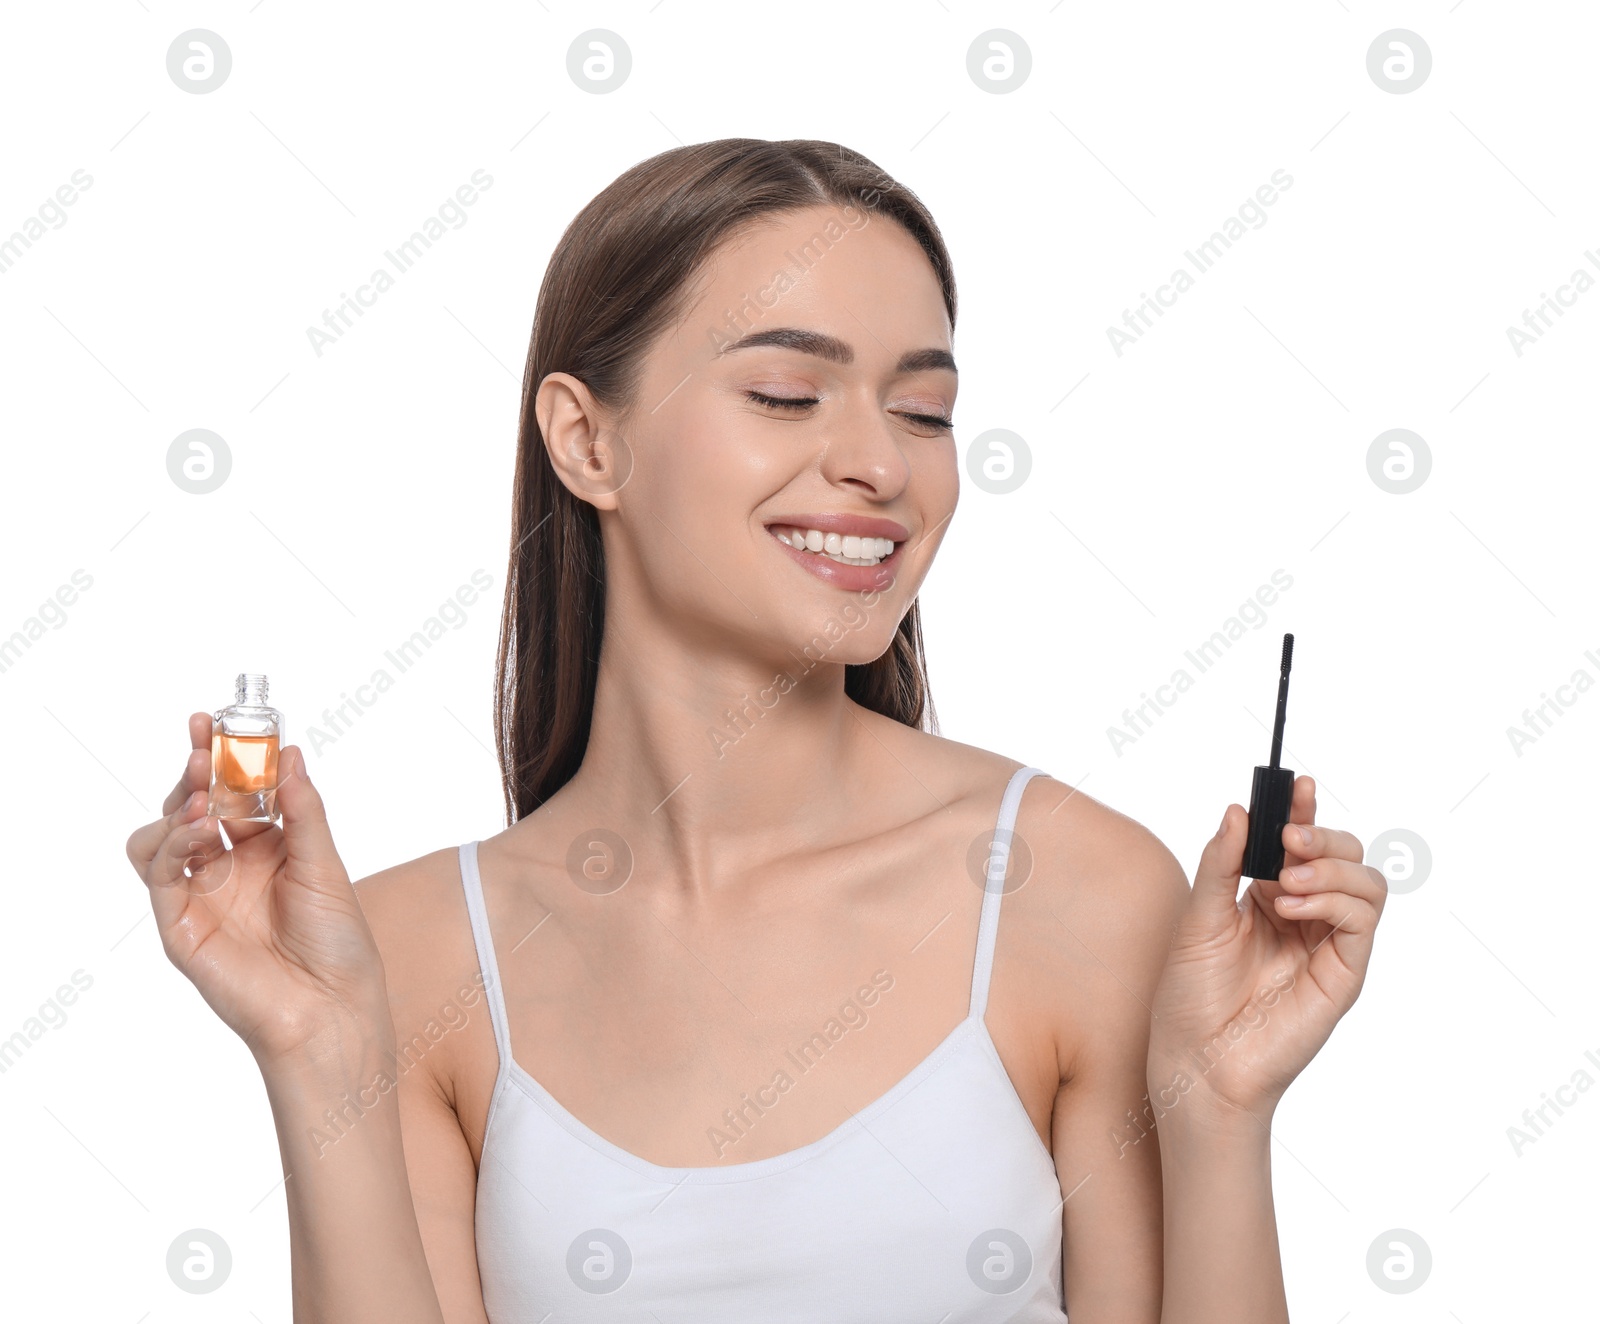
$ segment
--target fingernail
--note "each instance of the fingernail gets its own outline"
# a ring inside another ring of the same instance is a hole
[[[1283,895],[1278,898],[1279,904],[1287,909],[1292,909],[1302,907],[1309,903],[1309,898],[1289,895]]]
[[[1305,881],[1312,877],[1314,873],[1314,867],[1308,864],[1294,866],[1288,869],[1290,876],[1300,881]]]
[[[1312,832],[1307,828],[1303,826],[1298,826],[1297,830],[1301,844],[1305,846],[1310,846],[1312,842]]]

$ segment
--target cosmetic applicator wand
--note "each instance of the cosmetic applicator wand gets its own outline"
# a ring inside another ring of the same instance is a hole
[[[1283,867],[1284,851],[1282,840],[1283,829],[1289,820],[1295,774],[1293,770],[1279,766],[1282,746],[1294,635],[1287,632],[1284,636],[1276,710],[1269,765],[1255,767],[1249,809],[1249,829],[1241,874],[1254,879],[1277,879]]]

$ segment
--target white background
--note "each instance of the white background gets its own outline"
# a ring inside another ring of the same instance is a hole
[[[1388,904],[1363,996],[1286,1098],[1275,1121],[1274,1183],[1292,1311],[1303,1322],[1595,1317],[1593,1189],[1600,1090],[1590,1090],[1518,1155],[1506,1130],[1600,1053],[1594,993],[1593,745],[1600,686],[1518,754],[1506,731],[1579,669],[1600,680],[1600,623],[1593,598],[1594,372],[1600,293],[1590,292],[1519,356],[1506,331],[1600,251],[1593,67],[1600,25],[1591,6],[1457,3],[1097,6],[1063,3],[310,5],[117,3],[8,7],[0,50],[0,237],[21,228],[79,168],[94,182],[0,277],[4,449],[0,639],[82,569],[93,585],[0,676],[7,876],[0,972],[0,1038],[22,1030],[77,969],[93,983],[0,1077],[9,1316],[116,1321],[289,1320],[288,1243],[276,1139],[255,1063],[164,957],[123,841],[155,812],[183,762],[186,713],[227,703],[236,671],[267,671],[294,740],[481,567],[495,586],[354,728],[311,759],[353,877],[503,826],[488,712],[522,362],[544,263],[572,214],[628,165],[678,144],[731,136],[833,139],[862,151],[927,201],[953,252],[960,296],[958,444],[1000,427],[1024,437],[1035,467],[1020,491],[995,497],[970,483],[922,600],[942,733],[1039,765],[1150,826],[1190,869],[1228,801],[1247,802],[1251,766],[1264,761],[1282,631],[1298,638],[1285,763],[1319,779],[1322,819],[1373,843],[1404,827],[1432,848],[1431,874]],[[481,167],[493,188],[320,358],[306,331]],[[1280,168],[1294,183],[1219,263],[1119,357],[1106,333]],[[1293,588],[1137,741],[1117,751],[1106,733],[1280,568]],[[214,1297],[179,1292],[164,1269],[168,1244],[198,1226],[228,1241],[233,1276]],[[567,76],[568,45],[597,26],[621,35],[634,60],[623,87],[594,96]],[[1380,1292],[1365,1270],[1369,1245],[1395,1227],[1426,1240],[1434,1267],[1415,1293]],[[194,496],[168,478],[168,446],[192,427],[224,437],[233,470],[216,492]],[[221,88],[191,95],[167,75],[167,48],[190,27],[219,33],[234,61]],[[1367,48],[1391,27],[1421,34],[1434,60],[1422,87],[1394,95],[1368,77]],[[1396,496],[1368,477],[1368,446],[1391,427],[1423,436],[1433,464],[1421,488]],[[989,27],[1022,37],[1033,69],[1017,91],[993,95],[967,75],[967,48]]]

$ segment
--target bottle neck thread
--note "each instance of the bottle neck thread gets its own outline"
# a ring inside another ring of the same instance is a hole
[[[242,673],[236,677],[235,703],[254,706],[266,706],[268,694],[268,679],[266,675]]]

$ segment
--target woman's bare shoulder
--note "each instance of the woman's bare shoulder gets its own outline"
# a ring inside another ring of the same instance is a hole
[[[1122,959],[1142,963],[1158,947],[1163,953],[1172,922],[1188,893],[1188,877],[1176,857],[1149,827],[1083,789],[1083,777],[1074,784],[1044,768],[1026,784],[1017,808],[1006,892],[1010,926],[1036,930],[1043,947],[1077,943],[1067,926],[1102,949],[1115,948]],[[910,746],[920,751],[919,766],[932,769],[971,802],[973,814],[994,814],[1005,783],[1019,769],[1034,763],[916,731]],[[1019,881],[1013,869],[1027,869]]]
[[[1130,890],[1150,889],[1170,896],[1184,875],[1170,851],[1148,827],[1082,789],[1083,777],[1074,785],[1041,766],[1041,773],[1030,779],[1019,803],[1015,829],[1018,838],[1031,845],[1055,890],[1091,888],[1133,901]],[[1022,767],[1042,765],[910,727],[872,712],[866,718],[890,762],[920,780],[945,804],[965,803],[973,815],[995,814],[1000,796],[1011,776]]]
[[[943,804],[951,805],[970,798],[977,802],[1003,786],[1009,777],[1025,763],[995,752],[906,725],[868,709],[858,708],[858,716],[874,738],[876,746],[882,750],[887,770],[895,770],[922,783],[925,789]]]
[[[392,949],[399,956],[409,949],[424,950],[437,941],[441,920],[450,915],[465,916],[465,901],[460,878],[457,847],[446,847],[383,869],[356,880],[353,886],[387,964]]]
[[[1026,820],[1051,831],[1060,847],[1074,849],[1120,846],[1148,831],[1132,819],[1082,791],[1056,777],[1043,767],[1029,782],[1019,807],[1018,831]],[[907,727],[882,718],[884,730],[898,727],[894,744],[888,744],[889,756],[908,768],[925,769],[953,789],[980,801],[993,801],[1017,769],[1038,764],[936,734]],[[1041,802],[1048,802],[1042,817],[1037,808]]]
[[[383,962],[391,1012],[399,1044],[415,1053],[441,1040],[453,1040],[458,1037],[444,1032],[456,1027],[451,1010],[474,1003],[482,984],[462,887],[457,848],[452,845],[378,871],[355,881],[354,887]],[[442,1092],[451,1098],[449,1042],[427,1057]]]
[[[1044,768],[1026,783],[1018,805],[1009,851],[999,938],[1003,960],[1052,1037],[1063,1081],[1093,1058],[1103,1057],[1146,1013],[1177,922],[1190,892],[1187,876],[1174,855],[1149,827],[1084,790],[1082,776],[1074,784]],[[969,826],[992,824],[1005,784],[1020,767],[1041,765],[921,732],[913,732],[896,752],[923,777],[941,780],[954,801],[964,801]]]
[[[1017,841],[1027,845],[1031,875],[1005,898],[1014,948],[1029,971],[1031,986],[1051,1015],[1061,1080],[1068,1080],[1090,1062],[1115,1054],[1118,1041],[1143,1029],[1177,921],[1189,897],[1189,880],[1173,852],[1144,824],[1072,785],[1049,775],[1034,778],[1023,797],[1016,824]]]

